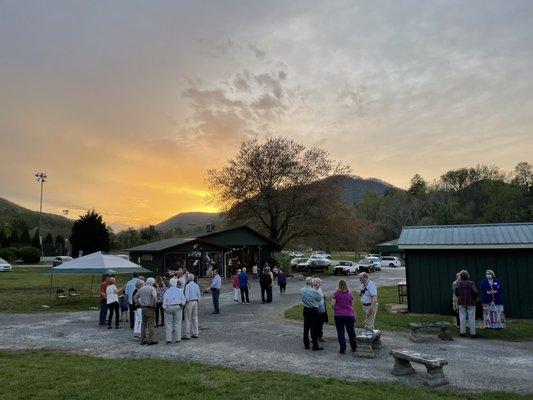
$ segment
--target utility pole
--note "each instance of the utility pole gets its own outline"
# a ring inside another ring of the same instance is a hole
[[[39,240],[41,252],[41,261],[44,256],[43,242],[42,233],[42,209],[43,189],[43,185],[45,181],[46,183],[47,175],[43,172],[38,172],[34,174],[37,181],[38,182],[40,182],[40,199],[39,220]]]

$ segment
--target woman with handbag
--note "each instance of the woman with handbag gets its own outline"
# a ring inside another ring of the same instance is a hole
[[[488,329],[501,329],[505,328],[505,317],[503,303],[503,286],[500,280],[496,279],[494,271],[490,269],[486,269],[486,277],[481,284],[481,289],[483,312],[484,327]]]

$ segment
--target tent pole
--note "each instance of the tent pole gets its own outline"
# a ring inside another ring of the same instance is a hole
[[[53,275],[54,274],[50,274],[50,281],[49,296],[49,303],[51,303],[52,286]]]

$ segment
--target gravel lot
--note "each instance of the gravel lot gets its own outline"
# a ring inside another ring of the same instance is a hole
[[[302,279],[291,279],[288,283],[287,294],[281,295],[274,289],[274,303],[261,305],[258,282],[252,281],[251,298],[253,304],[247,305],[233,302],[229,282],[226,282],[221,298],[221,315],[212,315],[211,298],[205,295],[200,304],[200,338],[171,345],[164,344],[164,328],[157,328],[158,346],[140,346],[125,323],[120,330],[108,330],[97,326],[97,311],[71,313],[30,315],[24,314],[0,314],[0,349],[54,349],[109,358],[134,357],[147,357],[194,361],[243,369],[288,371],[303,374],[353,380],[395,381],[415,385],[421,384],[419,376],[399,377],[390,374],[394,359],[388,355],[391,348],[405,347],[448,359],[449,365],[444,369],[453,387],[470,390],[504,390],[533,394],[533,381],[530,374],[533,369],[533,341],[513,343],[490,340],[457,339],[452,342],[432,341],[416,344],[410,341],[406,333],[382,332],[383,349],[379,350],[375,359],[360,359],[347,355],[338,355],[335,328],[325,326],[325,351],[315,353],[304,349],[301,339],[302,324],[283,319],[283,310],[299,302],[299,290],[302,285]],[[395,284],[404,278],[404,268],[397,268],[374,273],[371,278],[380,286]],[[324,286],[326,291],[331,293],[338,279],[327,277]],[[349,285],[356,287],[356,277],[349,277]],[[416,365],[417,372],[423,370]]]

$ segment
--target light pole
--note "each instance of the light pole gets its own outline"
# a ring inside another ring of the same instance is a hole
[[[41,258],[44,257],[43,246],[42,233],[41,229],[42,225],[42,207],[43,189],[43,185],[45,181],[46,183],[47,175],[43,172],[38,172],[34,174],[37,181],[38,182],[40,182],[40,200],[39,221],[39,240],[41,251]]]
[[[68,219],[68,215],[70,210],[69,209],[65,209],[63,210],[62,211],[62,212],[66,219],[67,217]]]

